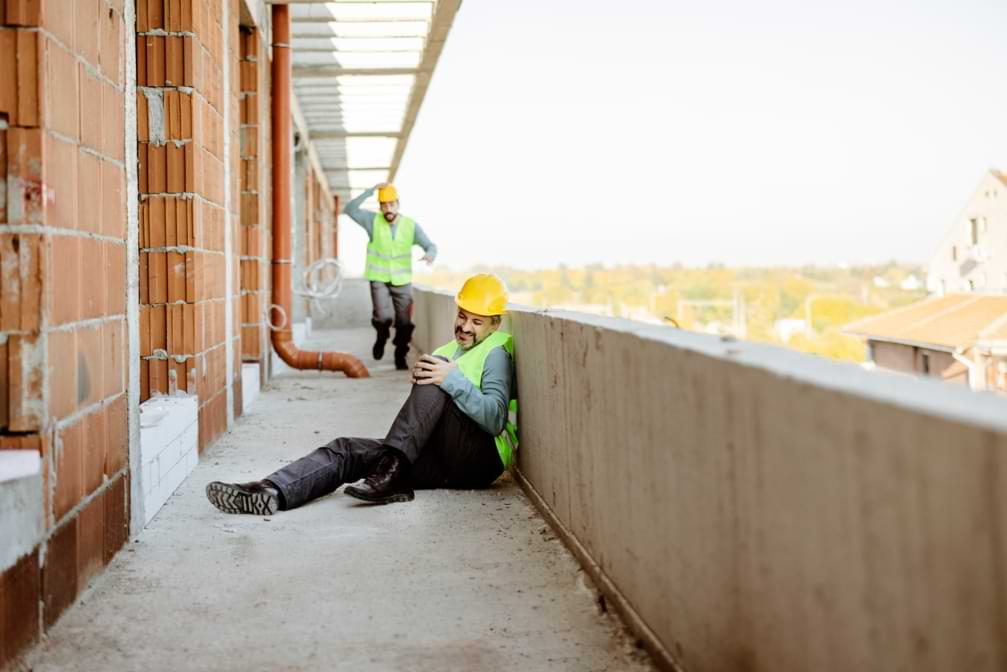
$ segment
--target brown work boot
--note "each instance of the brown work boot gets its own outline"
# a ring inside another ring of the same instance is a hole
[[[384,504],[396,502],[406,502],[414,500],[414,490],[407,484],[406,474],[409,464],[407,459],[398,451],[389,450],[380,459],[373,473],[358,484],[347,486],[344,491],[348,495],[367,502]]]

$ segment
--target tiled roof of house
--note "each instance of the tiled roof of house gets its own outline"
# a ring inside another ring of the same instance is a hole
[[[949,294],[860,320],[845,327],[843,332],[867,339],[924,346],[944,350],[969,349],[979,340],[994,340],[1007,337],[1007,295],[965,294]]]

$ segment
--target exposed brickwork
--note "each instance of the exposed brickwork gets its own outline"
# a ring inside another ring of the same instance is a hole
[[[125,542],[128,526],[128,466],[125,357],[126,234],[123,49],[124,28],[121,1],[3,0],[0,7],[0,187],[0,341],[0,449],[37,449],[43,464],[44,534],[40,546],[0,577],[0,668],[38,637],[38,621],[51,625]]]
[[[260,88],[259,32],[252,28],[242,28],[240,39],[241,54],[240,69],[240,112],[241,116],[240,135],[241,164],[240,169],[240,225],[241,353],[243,361],[260,361],[263,357],[263,342],[264,318],[263,309],[268,301],[264,279],[268,271],[263,243],[264,217],[263,197],[264,189],[259,168],[263,152],[260,142],[261,130],[260,120],[266,121],[269,116],[263,115],[262,105],[269,96],[259,96]]]
[[[148,0],[137,3],[137,100],[140,209],[141,399],[181,390],[198,395],[200,406],[200,448],[205,447],[226,429],[226,340],[235,336],[225,332],[226,301],[225,216],[225,152],[224,136],[226,125],[223,87],[225,60],[221,0]]]

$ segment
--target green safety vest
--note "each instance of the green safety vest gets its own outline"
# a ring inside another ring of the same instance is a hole
[[[481,382],[485,361],[491,351],[500,346],[512,357],[514,352],[512,336],[507,332],[496,331],[479,344],[464,353],[456,360],[459,370],[472,384],[481,389]],[[494,438],[497,449],[505,469],[510,467],[513,462],[514,454],[518,447],[517,426],[517,400],[511,398],[508,407],[508,417],[504,430]],[[451,361],[460,346],[453,340],[434,351],[433,355],[446,357]]]
[[[365,276],[368,280],[387,283],[397,286],[409,284],[412,279],[412,268],[411,249],[414,243],[415,221],[400,214],[395,237],[391,233],[391,226],[380,212],[374,215],[371,240],[368,245]]]

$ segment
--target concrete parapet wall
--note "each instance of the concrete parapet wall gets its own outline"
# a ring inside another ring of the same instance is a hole
[[[576,313],[515,308],[509,317],[517,348],[521,448],[518,462],[521,475],[578,554],[665,666],[693,671],[818,670],[1007,670],[1007,400],[939,382],[875,372],[777,348]],[[454,306],[450,294],[416,291],[416,344],[426,352],[450,338]]]

